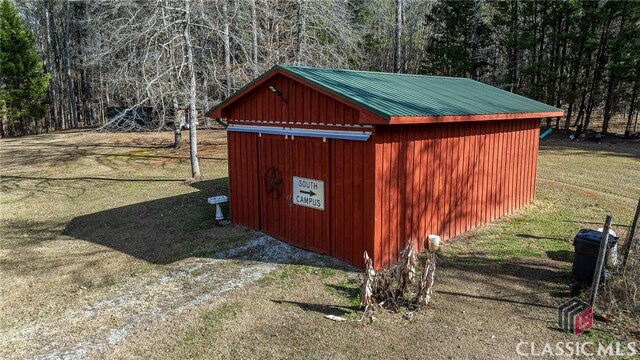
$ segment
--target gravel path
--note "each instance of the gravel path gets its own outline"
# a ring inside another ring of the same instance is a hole
[[[165,321],[195,307],[216,303],[230,291],[260,279],[283,263],[301,263],[321,265],[332,259],[296,248],[266,236],[262,236],[240,247],[217,254],[210,258],[189,258],[173,264],[164,272],[153,272],[145,276],[134,277],[105,291],[86,295],[78,304],[74,304],[62,313],[48,317],[9,334],[4,334],[0,340],[0,358],[24,357],[45,359],[72,358],[92,358],[106,353],[126,341],[129,335],[138,329],[142,329],[157,321]]]

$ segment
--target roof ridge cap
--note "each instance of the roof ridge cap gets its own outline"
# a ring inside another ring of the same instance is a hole
[[[474,80],[466,77],[455,77],[451,76],[431,75],[415,74],[401,73],[397,73],[380,71],[364,70],[344,69],[340,68],[322,67],[315,66],[297,65],[279,64],[275,66],[287,71],[288,68],[300,68],[311,69],[328,70],[346,72],[351,72],[368,73],[382,75],[406,76],[409,77],[434,78],[438,78],[458,80]]]

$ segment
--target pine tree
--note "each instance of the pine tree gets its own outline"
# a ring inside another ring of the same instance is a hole
[[[617,22],[615,34],[607,39],[607,51],[609,58],[606,68],[605,97],[604,101],[603,120],[601,132],[607,134],[610,121],[615,113],[624,111],[621,106],[624,99],[628,99],[631,104],[636,100],[637,94],[633,94],[633,90],[638,88],[637,82],[636,69],[640,63],[640,59],[638,49],[640,49],[640,4],[636,2],[612,2],[608,4],[613,8],[611,14]]]
[[[442,2],[435,4],[426,18],[427,23],[433,24],[433,32],[428,40],[426,55],[421,64],[420,72],[424,74],[480,78],[486,72],[489,65],[483,53],[489,42],[490,30],[480,12],[482,1],[478,0]]]
[[[7,121],[10,135],[23,134],[27,132],[32,125],[38,130],[38,122],[45,114],[44,101],[46,97],[50,77],[44,74],[41,60],[35,49],[34,36],[23,25],[22,21],[14,5],[8,0],[0,0],[0,121]],[[1,123],[0,128],[5,127]]]

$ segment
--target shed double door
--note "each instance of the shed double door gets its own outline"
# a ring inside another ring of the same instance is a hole
[[[296,246],[317,252],[330,254],[329,221],[330,198],[328,193],[329,167],[329,147],[327,141],[319,138],[309,138],[262,134],[258,139],[258,155],[260,179],[260,218],[261,230],[267,234]],[[324,210],[297,205],[292,202],[294,176],[323,181],[325,185],[324,202]]]

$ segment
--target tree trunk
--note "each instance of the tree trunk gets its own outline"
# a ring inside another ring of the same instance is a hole
[[[543,75],[541,69],[541,65],[543,61],[545,52],[544,48],[546,41],[546,25],[545,17],[547,13],[549,4],[548,2],[543,2],[542,11],[540,15],[539,26],[540,33],[537,40],[538,42],[538,48],[536,52],[535,59],[537,64],[535,74],[535,78],[534,85],[536,89],[536,95],[535,99],[541,101],[545,101],[546,95],[544,90],[545,88],[542,83],[543,79]],[[547,117],[547,127],[550,127],[551,123],[550,124],[551,119]]]
[[[478,37],[477,35],[479,19],[481,16],[482,0],[475,0],[474,13],[474,19],[472,37],[471,65],[471,78],[477,81],[478,75],[477,71],[478,49]]]
[[[580,28],[580,40],[578,53],[572,64],[570,86],[570,92],[571,96],[569,102],[565,124],[565,129],[569,129],[571,125],[571,120],[574,110],[576,102],[578,83],[578,79],[580,72],[580,67],[585,50],[586,44],[586,35],[592,30],[593,24],[586,21],[587,20],[582,18]],[[576,122],[573,126],[577,126],[578,120]],[[588,65],[586,71],[590,70],[589,69]]]
[[[196,87],[194,63],[192,45],[190,37],[190,0],[185,0],[185,23],[183,31],[184,44],[185,48],[189,83],[188,91],[189,109],[190,157],[192,172],[192,180],[196,181],[200,180],[201,176],[197,151],[197,127],[198,123],[197,119],[196,102]]]
[[[174,93],[172,96],[174,119],[173,126],[174,138],[174,142],[173,149],[181,149],[181,140],[182,114],[180,110],[179,111],[179,106],[176,94]]]
[[[74,128],[78,128],[78,119],[75,101],[75,95],[71,67],[70,37],[70,21],[71,17],[70,10],[70,0],[67,0],[65,7],[64,43],[65,68],[67,87],[66,91],[68,100],[69,112],[71,123]]]
[[[568,40],[564,38],[562,45],[561,53],[560,58],[560,65],[558,85],[556,89],[556,107],[560,108],[562,105],[562,101],[566,96],[566,91],[564,91],[564,80],[565,67],[567,60],[567,54]],[[569,32],[570,21],[565,18],[564,29],[565,34]],[[556,121],[556,129],[559,130],[560,128],[561,117],[558,117]]]
[[[605,134],[608,133],[608,129],[611,117],[613,116],[614,109],[617,104],[617,98],[613,96],[616,91],[620,77],[616,71],[608,66],[607,92],[606,95],[601,133]],[[621,50],[619,47],[619,42],[614,41],[614,47],[609,50],[613,55],[614,59],[609,61],[614,63],[619,62],[619,55],[617,55]],[[616,37],[619,38],[624,30],[626,18],[624,14],[623,14]]]
[[[576,122],[572,126],[583,125],[584,121],[583,119],[586,106],[587,93],[585,90],[582,95],[580,104],[576,118]],[[587,68],[586,72],[585,79],[589,79],[590,69],[591,68]]]
[[[45,13],[44,17],[45,23],[46,44],[45,48],[46,58],[46,67],[47,72],[51,73],[55,72],[52,57],[53,48],[52,50],[51,27],[51,0],[45,0],[44,7]],[[57,105],[57,95],[54,86],[54,79],[52,75],[49,85],[49,90],[50,110],[47,116],[49,120],[46,125],[46,130],[48,133],[51,129],[53,123],[54,130],[58,116]]]
[[[601,133],[606,134],[608,130],[610,119],[612,115],[613,99],[613,93],[615,86],[615,81],[610,74],[607,84],[607,94],[605,99],[605,103],[603,117],[603,122],[602,126]]]
[[[51,104],[54,109],[54,128],[59,129],[67,129],[66,109],[63,88],[62,59],[58,36],[56,32],[56,25],[54,13],[54,1],[46,1],[45,6],[48,11],[47,28],[49,46],[49,50],[51,54],[50,59],[51,87],[50,91],[53,95],[51,99]]]
[[[572,84],[572,89],[576,90],[578,88],[577,79],[579,75],[583,56],[586,57],[587,61],[584,67],[585,74],[583,78],[583,82],[580,84],[580,88],[586,88],[586,85],[589,81],[592,68],[592,57],[591,53],[593,50],[590,46],[587,49],[587,35],[593,31],[595,31],[595,22],[590,20],[587,15],[583,15],[582,24],[584,25],[581,29],[581,46],[579,55],[576,59],[576,72],[575,76],[576,82]],[[581,125],[581,129],[583,129],[583,120],[587,95],[587,91],[582,89],[582,92],[576,118],[573,126]],[[583,12],[589,12],[592,10],[587,8],[587,4],[592,4],[588,2],[583,4]],[[597,7],[597,3],[594,2],[594,7]]]
[[[251,20],[252,44],[252,51],[253,73],[253,77],[255,78],[259,76],[258,61],[258,52],[257,29],[257,24],[256,5],[255,0],[250,0]]]
[[[305,15],[303,8],[304,0],[296,0],[297,16],[297,32],[296,39],[295,60],[295,64],[298,65],[302,64],[302,59],[304,36],[306,24]]]
[[[510,42],[509,61],[509,67],[508,71],[509,77],[510,91],[513,92],[517,84],[518,68],[518,24],[519,17],[518,16],[518,2],[513,0],[511,11],[510,26],[511,36],[513,37],[513,41]]]
[[[231,93],[231,61],[230,38],[230,28],[229,13],[228,9],[227,0],[222,0],[223,22],[223,36],[224,58],[225,85],[225,97],[228,97]],[[188,0],[184,1],[188,4]],[[184,46],[190,46],[189,44]]]
[[[629,108],[628,118],[627,123],[625,129],[625,137],[629,137],[630,135],[633,116],[636,104],[634,103],[637,101],[638,93],[640,86],[636,83],[633,90]]]
[[[595,69],[589,93],[590,93],[588,104],[586,108],[584,125],[583,129],[584,131],[588,130],[590,122],[593,109],[595,105],[596,92],[601,76],[606,60],[605,52],[608,30],[610,22],[611,20],[607,19],[603,27],[600,38],[600,42],[598,52],[596,63],[596,69]]]
[[[402,24],[402,7],[403,5],[402,0],[396,0],[396,18],[395,31],[394,54],[393,62],[394,70],[396,73],[400,72],[400,66],[401,62],[400,58],[401,54],[401,46]]]

